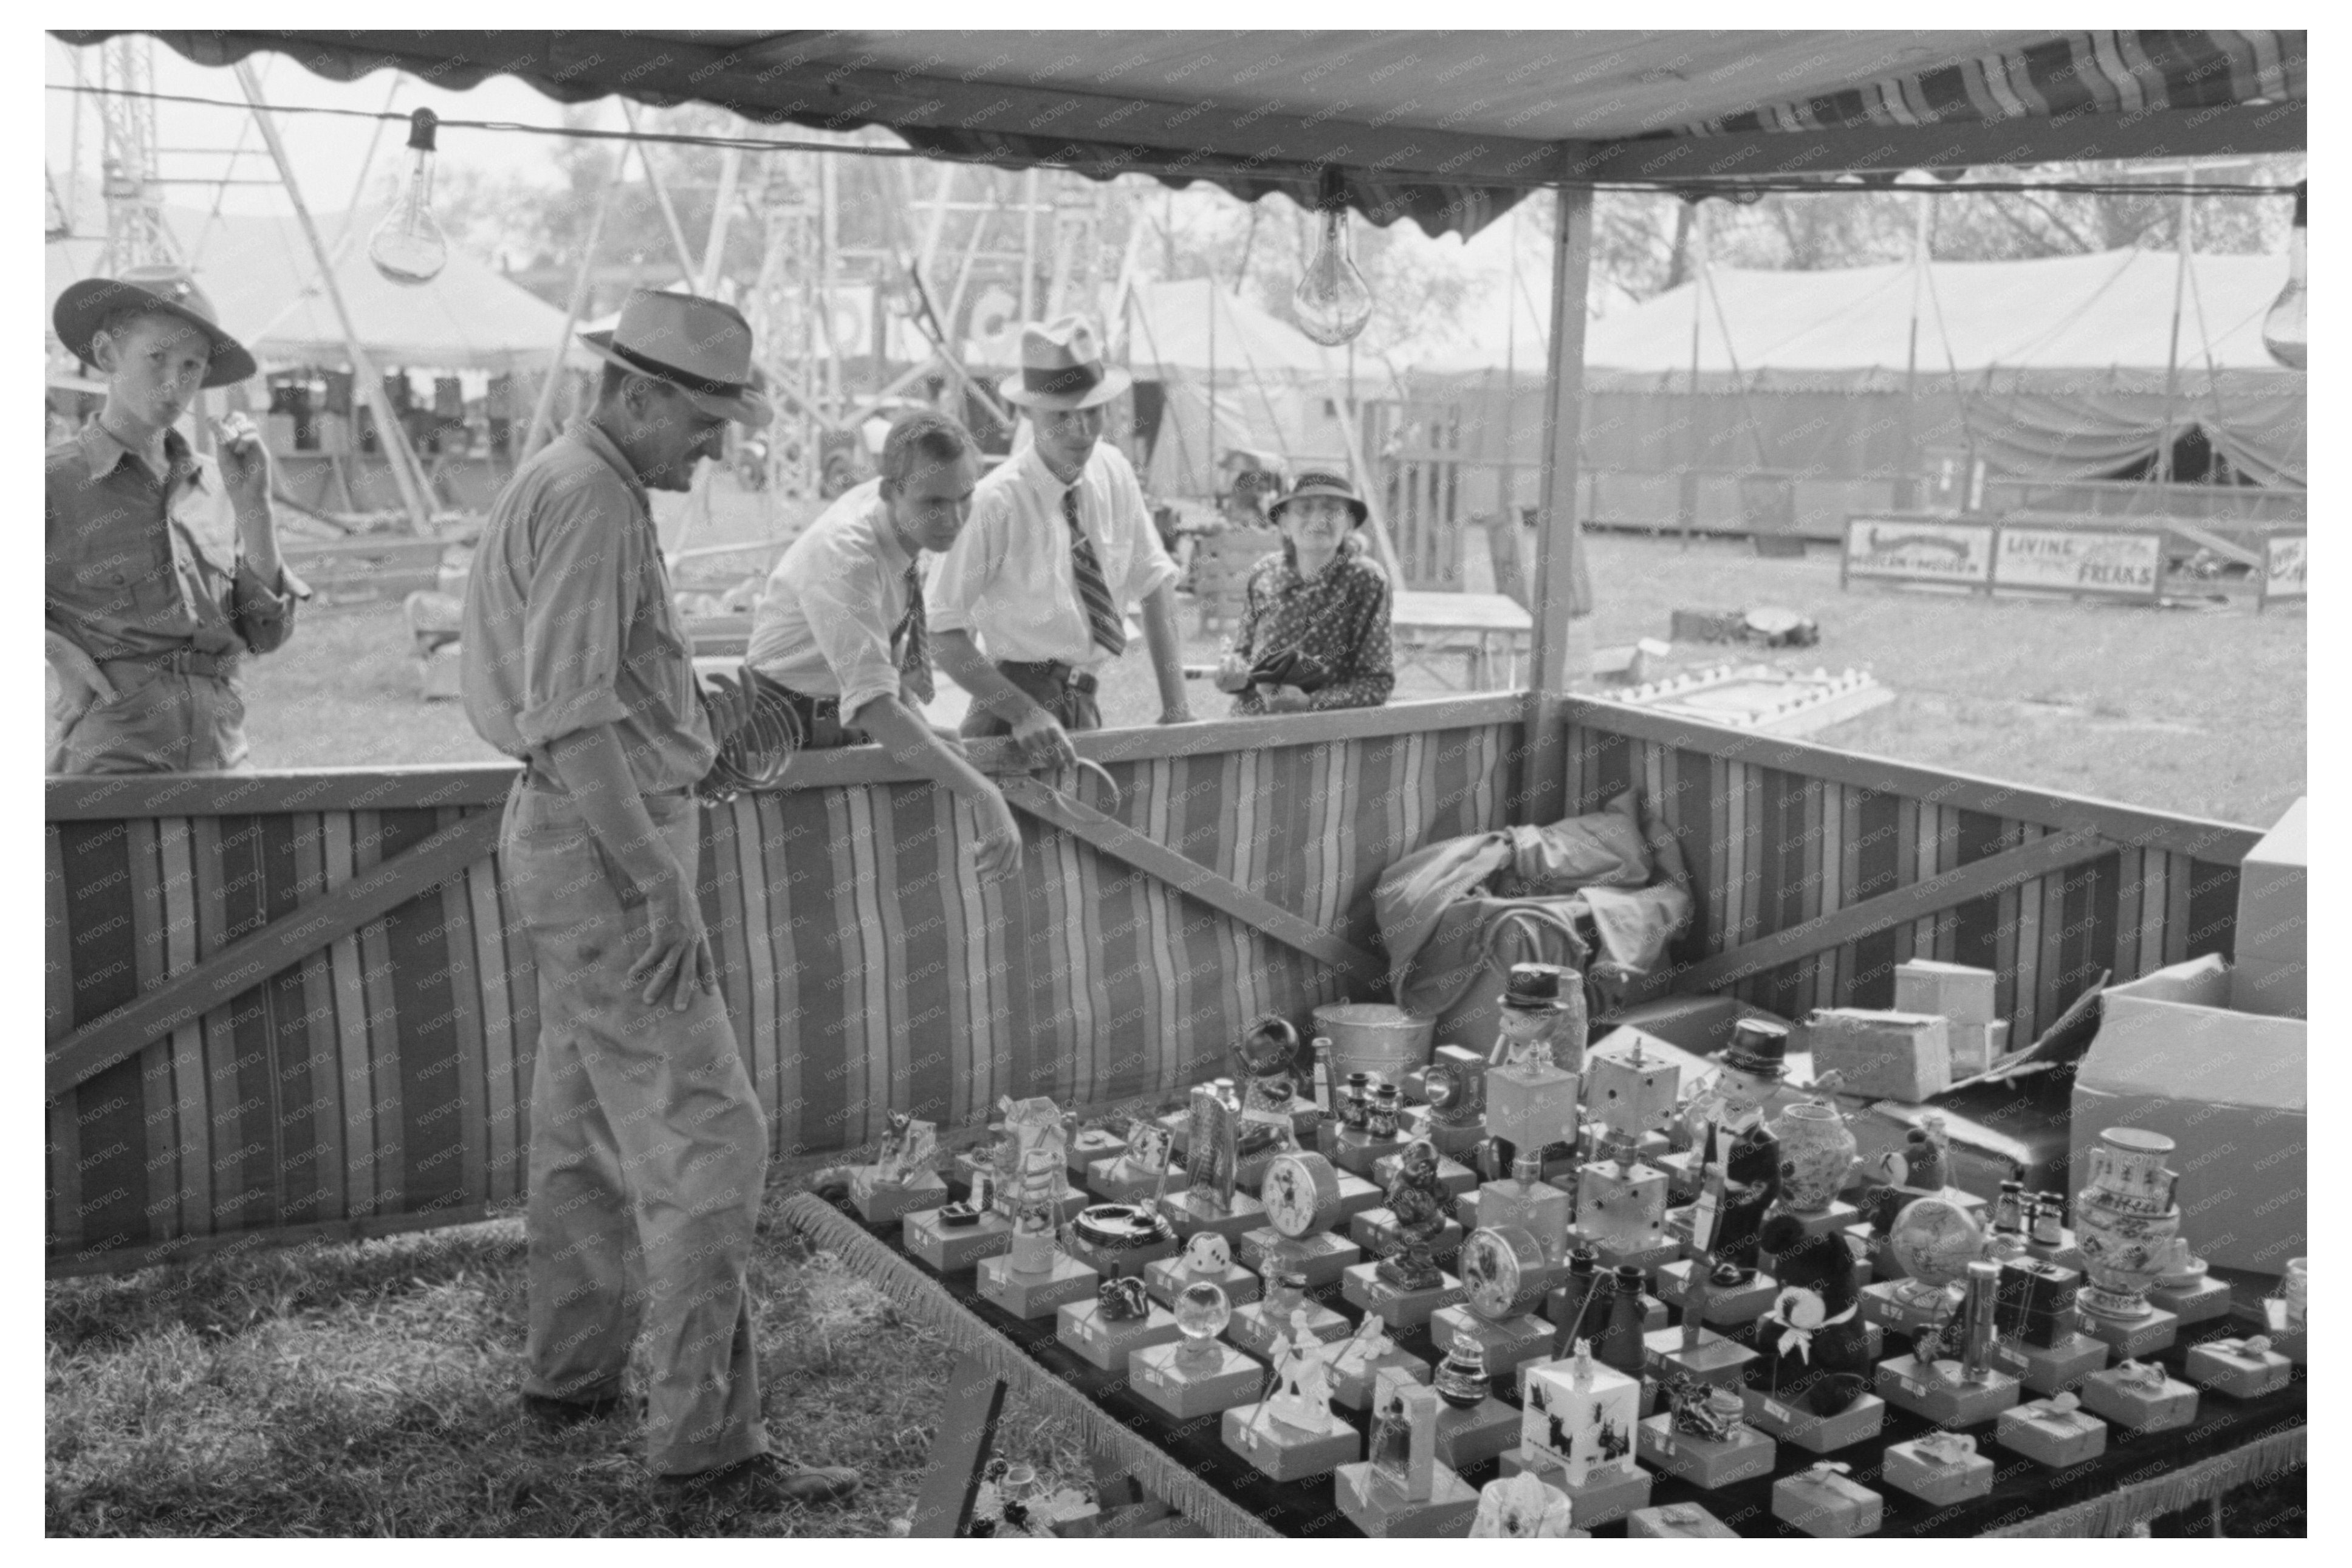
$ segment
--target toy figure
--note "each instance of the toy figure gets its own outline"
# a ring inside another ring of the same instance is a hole
[[[1498,1013],[1498,1037],[1490,1052],[1490,1065],[1520,1067],[1556,1067],[1570,1073],[1582,1071],[1586,1023],[1580,977],[1574,969],[1549,964],[1521,964],[1512,966]]]
[[[1717,1261],[1709,1281],[1718,1287],[1728,1288],[1749,1284],[1756,1273],[1759,1233],[1766,1216],[1781,1193],[1780,1145],[1762,1116],[1765,1102],[1785,1076],[1786,1028],[1752,1019],[1740,1020],[1716,1079],[1708,1119],[1717,1130],[1726,1184],[1716,1221],[1711,1254]]]
[[[1861,1321],[1852,1254],[1845,1241],[1835,1234],[1808,1238],[1798,1219],[1777,1215],[1762,1228],[1761,1244],[1774,1255],[1780,1290],[1768,1312],[1749,1329],[1748,1343],[1759,1354],[1743,1369],[1748,1384],[1785,1405],[1801,1401],[1815,1416],[1829,1416],[1843,1413],[1867,1391],[1871,1369],[1866,1325]]]
[[[1105,1322],[1141,1320],[1150,1312],[1150,1302],[1145,1282],[1139,1277],[1115,1275],[1101,1281],[1097,1291],[1098,1316]]]
[[[1304,1308],[1291,1312],[1288,1329],[1270,1347],[1271,1393],[1261,1407],[1260,1415],[1311,1434],[1328,1431],[1334,1422],[1329,1405],[1331,1393],[1326,1347],[1309,1328]]]
[[[1351,1337],[1342,1345],[1333,1360],[1332,1368],[1335,1375],[1347,1375],[1369,1370],[1396,1348],[1394,1341],[1388,1336],[1383,1320],[1374,1313],[1366,1312]]]
[[[1426,1139],[1414,1139],[1402,1150],[1398,1169],[1385,1194],[1399,1242],[1398,1251],[1377,1265],[1377,1278],[1404,1291],[1435,1288],[1444,1278],[1433,1259],[1433,1248],[1455,1209],[1455,1199],[1439,1179],[1435,1149]]]

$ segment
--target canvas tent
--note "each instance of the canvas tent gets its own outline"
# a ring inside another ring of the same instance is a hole
[[[1342,393],[1330,353],[1287,324],[1209,278],[1142,283],[1129,292],[1114,341],[1137,381],[1137,430],[1150,454],[1140,476],[1156,495],[1208,497],[1217,489],[1216,464],[1224,453],[1239,447],[1271,455],[1294,473],[1303,459],[1344,464],[1347,443],[1331,399]],[[1213,404],[1216,434],[1208,434]]]
[[[563,324],[563,314],[474,256],[453,248],[445,270],[428,285],[398,286],[378,273],[366,256],[365,240],[379,214],[362,209],[352,222],[336,268],[336,279],[363,345],[380,364],[455,371],[536,372],[547,367]],[[163,218],[184,260],[192,261],[198,284],[211,298],[225,328],[246,343],[264,367],[343,364],[347,360],[345,340],[297,219],[290,215],[226,215],[166,207]],[[102,245],[93,239],[50,242],[46,247],[44,318],[65,286],[94,271]],[[342,214],[318,215],[319,233],[332,250],[346,226]],[[565,357],[576,368],[592,368],[595,361],[575,343]]]
[[[1807,532],[1834,526],[1844,508],[1890,505],[1921,471],[1923,449],[1974,451],[1992,476],[2050,481],[2095,479],[2135,470],[2193,428],[2234,473],[2264,486],[2300,490],[2306,483],[2305,374],[2277,368],[2261,345],[2262,320],[2285,278],[2283,256],[2191,256],[2183,288],[2177,371],[2168,376],[2177,258],[2172,252],[2126,250],[2032,261],[1910,263],[1813,272],[1724,268],[1586,326],[1585,516],[1602,522],[1662,525],[1675,521],[1685,472],[1721,476],[1724,496],[1739,471],[1794,475]],[[1465,459],[1499,461],[1509,399],[1510,455],[1523,468],[1519,504],[1540,455],[1542,375],[1532,368],[1507,379],[1493,344],[1488,366],[1409,371],[1402,384],[1410,402],[1460,405]],[[1519,363],[1541,365],[1543,348],[1521,338]],[[1698,365],[1695,392],[1691,367],[1696,323]]]

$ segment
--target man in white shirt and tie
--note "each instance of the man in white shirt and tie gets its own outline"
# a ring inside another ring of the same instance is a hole
[[[1096,695],[1100,671],[1127,646],[1126,607],[1140,601],[1146,641],[1161,697],[1160,724],[1190,722],[1172,594],[1179,570],[1158,539],[1131,466],[1122,454],[1101,441],[1105,405],[1129,388],[1129,374],[1104,365],[1095,331],[1082,317],[1066,316],[1046,326],[1024,328],[1021,372],[1002,382],[1001,394],[1030,413],[1034,443],[982,480],[974,496],[971,523],[938,564],[929,610],[940,666],[973,696],[961,733],[968,737],[1012,735],[1034,761],[1060,767],[1076,761],[1067,731],[1101,727]]]
[[[981,824],[973,862],[983,876],[1017,870],[1022,858],[1018,826],[1000,791],[963,757],[960,741],[927,724],[919,706],[933,695],[927,615],[919,572],[921,551],[947,549],[963,530],[980,476],[979,449],[961,424],[943,414],[920,410],[899,416],[884,441],[878,476],[845,493],[797,538],[772,570],[755,612],[745,664],[781,688],[796,713],[805,748],[817,749],[878,740],[899,763],[917,768],[971,805]]]

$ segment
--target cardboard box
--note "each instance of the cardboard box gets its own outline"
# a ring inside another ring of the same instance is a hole
[[[1801,1034],[1816,1080],[1832,1070],[1841,1073],[1843,1092],[1870,1098],[1889,1098],[1915,1103],[1943,1092],[1952,1082],[1949,1023],[1940,1016],[1854,1009],[1829,1009],[1813,1011],[1805,1020]]]
[[[2103,994],[2100,1030],[2079,1066],[2073,1092],[2070,1139],[2074,1171],[2087,1173],[2087,1152],[2105,1127],[2131,1126],[2170,1136],[2179,1146],[2171,1158],[2184,1234],[2213,1265],[2275,1276],[2288,1259],[2309,1251],[2306,1214],[2306,1023],[2229,1009],[2230,971],[2218,956],[2210,956],[2159,970]]]
[[[1930,960],[1915,959],[1898,963],[1895,971],[1894,1008],[1898,1012],[1942,1016],[1955,1025],[1985,1025],[1996,1020],[1994,970]]]
[[[2297,800],[2240,864],[2237,919],[2231,951],[2242,975],[2234,976],[2231,1006],[2237,1010],[2303,1017],[2304,975],[2307,967],[2307,799]]]

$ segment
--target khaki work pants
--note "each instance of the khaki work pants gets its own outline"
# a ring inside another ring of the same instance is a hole
[[[100,665],[116,692],[111,698],[92,700],[86,691],[71,701],[58,695],[54,676],[47,713],[46,771],[51,774],[121,774],[173,771],[252,771],[243,727],[246,710],[240,683],[231,676],[196,674],[142,660],[113,660]]]
[[[540,980],[541,1027],[532,1092],[527,1228],[529,1267],[528,1393],[584,1403],[619,1393],[630,1349],[642,1325],[649,1335],[647,1462],[663,1475],[688,1475],[766,1452],[747,1273],[767,1158],[767,1127],[721,998],[698,991],[688,1011],[644,1003],[624,978],[646,948],[645,904],[617,863],[611,862],[565,794],[518,784],[502,827],[503,873],[529,929]],[[689,797],[647,797],[646,810],[691,879],[698,863],[698,810]]]

